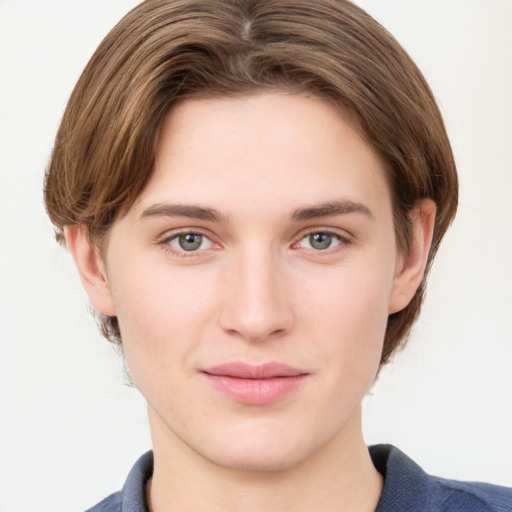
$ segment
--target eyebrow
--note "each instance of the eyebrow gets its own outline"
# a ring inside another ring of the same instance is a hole
[[[216,209],[193,205],[181,204],[159,203],[150,206],[144,210],[140,216],[140,220],[150,217],[185,217],[199,220],[215,222],[226,222],[228,218]],[[373,219],[374,217],[370,209],[363,204],[349,200],[332,201],[312,206],[295,209],[292,215],[292,220],[297,221],[309,220],[318,218],[356,213],[361,213]]]
[[[145,218],[162,216],[169,217],[184,217],[201,220],[215,222],[219,222],[226,221],[226,217],[217,210],[210,208],[202,207],[194,205],[159,203],[150,206],[144,210],[140,216],[140,220]]]
[[[363,214],[372,219],[375,217],[368,207],[361,203],[348,200],[343,200],[341,201],[332,201],[308,207],[300,208],[293,212],[292,219],[296,221],[301,221],[314,219],[318,218],[357,213]]]

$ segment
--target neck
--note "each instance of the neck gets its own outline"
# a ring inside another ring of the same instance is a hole
[[[155,414],[150,412],[150,421],[154,450],[154,473],[147,489],[147,499],[150,512],[192,511],[197,512],[235,511],[250,512],[265,510],[292,510],[296,512],[316,510],[363,512],[375,511],[382,488],[382,478],[373,465],[362,435],[361,414],[359,409],[349,421],[339,435],[319,451],[292,467],[269,472],[239,470],[220,466],[204,458],[173,435]]]

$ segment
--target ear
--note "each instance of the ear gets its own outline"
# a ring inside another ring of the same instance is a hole
[[[411,245],[408,253],[398,257],[396,273],[390,298],[389,309],[389,314],[395,313],[405,308],[412,299],[420,286],[423,279],[432,242],[436,209],[435,203],[430,199],[422,199],[410,213],[411,222],[413,223],[413,228]]]
[[[116,316],[115,309],[110,291],[104,264],[103,259],[98,248],[93,246],[89,240],[87,228],[82,225],[72,225],[64,227],[64,234],[67,246],[74,260],[82,282],[91,304],[96,311],[107,316]]]

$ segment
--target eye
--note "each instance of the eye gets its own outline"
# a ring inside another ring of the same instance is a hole
[[[317,251],[321,251],[334,248],[342,243],[342,237],[339,235],[327,232],[316,232],[314,233],[310,233],[302,238],[298,244],[300,247],[304,247],[309,249],[313,249]]]
[[[199,233],[186,232],[188,233],[180,233],[169,238],[164,242],[178,252],[193,252],[208,249],[214,246],[213,242],[204,235]]]

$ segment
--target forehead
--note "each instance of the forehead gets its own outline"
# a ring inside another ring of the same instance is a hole
[[[221,206],[235,206],[241,202],[272,209],[301,207],[304,203],[343,199],[369,202],[377,206],[389,206],[390,198],[383,164],[374,150],[362,137],[350,117],[342,110],[319,98],[280,93],[264,93],[255,95],[232,98],[187,100],[174,107],[165,118],[160,135],[154,171],[147,185],[136,202],[137,210],[144,209],[149,203],[175,201]]]

